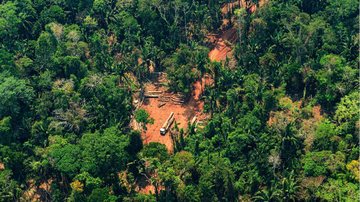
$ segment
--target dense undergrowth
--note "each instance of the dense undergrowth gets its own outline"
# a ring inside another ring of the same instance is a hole
[[[0,201],[16,201],[38,196],[43,201],[276,201],[356,201],[359,195],[359,104],[358,78],[359,20],[357,0],[270,0],[251,14],[251,7],[260,1],[245,1],[248,8],[234,9],[225,16],[219,10],[228,1],[180,0],[167,1],[157,0],[2,0],[0,7]],[[156,143],[142,145],[140,134],[128,128],[133,111],[132,101],[133,85],[127,75],[132,74],[141,82],[149,75],[149,63],[154,63],[158,71],[167,71],[171,90],[190,94],[192,82],[208,73],[214,81],[214,85],[208,87],[204,93],[205,109],[212,117],[203,130],[192,131],[176,145],[174,154],[168,155],[164,145]],[[231,19],[230,26],[236,28],[240,38],[234,43],[234,57],[224,63],[210,62],[207,55],[209,49],[206,35],[218,31],[223,17]],[[155,188],[155,193],[146,195],[138,192],[136,187],[144,176]]]

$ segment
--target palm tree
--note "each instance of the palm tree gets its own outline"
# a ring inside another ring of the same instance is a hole
[[[239,46],[243,45],[242,44],[242,33],[244,21],[244,18],[246,14],[246,10],[243,8],[239,8],[241,9],[236,9],[235,12],[234,12],[237,17],[237,24],[238,30]]]
[[[295,178],[294,173],[294,171],[291,171],[288,177],[283,178],[281,183],[282,185],[282,189],[281,193],[283,200],[288,201],[295,201],[296,197],[296,193],[297,193],[299,189],[298,182]]]
[[[275,189],[271,187],[270,190],[265,189],[258,191],[254,197],[253,198],[254,201],[268,202],[279,201],[280,191],[278,190],[273,190]]]
[[[213,114],[216,107],[216,93],[214,88],[210,88],[208,93],[205,97],[206,99],[209,103],[210,113],[211,117],[213,117]]]

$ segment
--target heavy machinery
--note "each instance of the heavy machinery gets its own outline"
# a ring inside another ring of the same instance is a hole
[[[168,130],[174,121],[175,120],[174,117],[174,112],[171,112],[168,118],[160,129],[160,133],[161,135],[165,135]]]

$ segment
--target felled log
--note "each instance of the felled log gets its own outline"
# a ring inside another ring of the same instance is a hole
[[[174,112],[171,112],[168,118],[163,125],[162,128],[165,128],[167,130],[169,126],[169,123],[171,123],[171,119],[173,121],[172,119],[174,119]]]
[[[153,94],[160,94],[164,91],[148,91],[144,93]]]
[[[172,99],[174,98],[170,99],[174,102],[179,102],[184,103],[184,100],[180,99]]]
[[[198,117],[194,116],[190,123],[192,125],[194,125],[195,121],[196,123],[197,118]]]
[[[144,94],[144,97],[149,98],[157,98],[161,95],[155,94]]]
[[[161,102],[169,102],[170,100],[170,98],[164,98],[160,97],[158,100]]]

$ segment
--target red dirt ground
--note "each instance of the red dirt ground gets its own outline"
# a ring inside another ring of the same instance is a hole
[[[236,29],[232,28],[228,30],[227,30],[220,35],[219,37],[215,37],[215,47],[210,51],[208,55],[210,60],[212,61],[216,61],[218,62],[226,60],[226,57],[229,57],[231,53],[232,49],[233,48],[224,41],[227,41],[231,43],[235,42],[237,38],[237,33]]]
[[[224,31],[219,34],[221,35],[209,35],[207,38],[216,46],[209,52],[208,56],[211,62],[212,61],[216,61],[218,62],[225,61],[228,56],[229,58],[232,50],[231,46],[227,43],[225,41],[231,42],[232,43],[236,41],[236,31],[233,27],[229,29]],[[239,1],[235,1],[235,2],[224,4],[221,10],[223,17],[221,29],[227,27],[229,23],[229,19],[225,18],[226,14],[231,10],[235,9],[239,5]],[[245,5],[243,1],[241,5]]]
[[[171,112],[174,112],[175,121],[178,125],[178,127],[186,129],[189,121],[196,115],[200,120],[205,119],[205,115],[202,112],[204,103],[200,99],[203,88],[204,90],[205,80],[203,83],[203,87],[201,87],[201,82],[197,81],[194,85],[194,90],[192,96],[188,102],[182,105],[177,105],[171,102],[167,102],[163,107],[159,108],[158,107],[159,102],[158,98],[146,98],[142,104],[141,108],[146,110],[149,113],[150,117],[154,119],[154,124],[147,124],[147,130],[142,132],[142,137],[145,144],[152,142],[158,142],[164,144],[167,148],[170,153],[174,152],[173,151],[173,141],[169,133],[164,134],[166,135],[161,135],[159,131],[163,124],[169,116]],[[158,87],[151,83],[145,84],[145,91],[160,90],[165,92],[168,90],[164,87]],[[172,94],[167,92],[166,94]],[[173,123],[172,127],[175,125]]]
[[[220,61],[225,61],[227,57],[231,57],[232,52],[232,48],[229,44],[224,42],[227,41],[233,44],[237,39],[237,33],[235,28],[230,28],[220,33],[220,35],[215,36],[211,34],[207,37],[209,40],[215,44],[215,47],[210,51],[208,55],[210,60],[213,61],[222,62]],[[230,11],[228,9],[233,10],[239,7],[239,1],[234,1],[234,2],[226,4],[225,3],[221,9],[222,14],[224,18],[222,24],[221,28],[228,27],[229,22],[229,19],[225,18],[226,14]],[[255,4],[249,6],[249,8],[251,13],[255,12],[257,8]],[[259,6],[263,6],[267,1],[268,0],[260,0],[259,2]],[[241,0],[241,5],[245,7],[246,4],[244,0]]]
[[[168,117],[171,112],[174,112],[174,117],[180,128],[186,128],[189,121],[196,115],[199,120],[203,120],[207,119],[207,115],[203,112],[204,102],[200,99],[202,93],[206,86],[212,85],[213,81],[209,75],[205,75],[201,82],[199,80],[193,84],[193,93],[189,101],[183,105],[176,105],[168,101],[164,107],[158,108],[157,105],[159,102],[157,98],[147,98],[144,102],[140,108],[145,109],[150,115],[150,117],[154,119],[154,124],[147,124],[147,131],[143,131],[142,136],[144,144],[147,144],[151,142],[158,142],[164,144],[167,148],[170,153],[174,152],[173,151],[173,141],[168,132],[166,135],[160,135],[159,131],[161,127],[164,122]],[[155,187],[146,180],[144,179],[140,179],[141,183],[138,183],[137,192],[144,194],[155,194]],[[158,90],[165,91],[168,90],[164,87],[158,87],[151,83],[145,85],[145,91]]]
[[[213,84],[213,80],[207,75],[200,81],[198,81],[193,84],[193,91],[192,96],[188,102],[183,105],[176,105],[170,102],[166,103],[167,104],[159,109],[157,106],[159,102],[157,98],[148,98],[144,100],[144,102],[140,108],[145,109],[154,120],[154,124],[147,124],[147,130],[142,132],[142,137],[145,144],[152,142],[159,142],[166,145],[169,152],[172,153],[174,148],[172,139],[168,132],[166,135],[162,136],[159,131],[162,125],[172,111],[173,113],[174,111],[176,124],[177,122],[180,128],[186,128],[188,123],[195,114],[198,118],[198,120],[203,120],[207,119],[207,115],[203,113],[204,102],[200,98],[205,86],[209,86]],[[236,29],[232,28],[224,31],[219,35],[209,34],[207,37],[209,41],[216,46],[209,52],[208,56],[211,61],[224,61],[227,56],[231,56],[232,49],[227,42],[234,43],[237,38],[237,34]],[[139,187],[138,193],[149,194],[155,192],[155,188],[151,184],[147,183]],[[166,91],[166,87],[158,87],[151,83],[147,83],[145,91],[157,90]],[[227,5],[224,5],[221,9],[224,16],[228,12]],[[222,27],[226,27],[229,22],[230,21],[224,17]],[[238,5],[238,0],[229,5],[234,8]],[[252,6],[251,10],[253,13],[256,9],[256,6]],[[262,3],[267,1],[265,0],[260,2],[260,7]],[[243,0],[241,5],[245,5]]]

